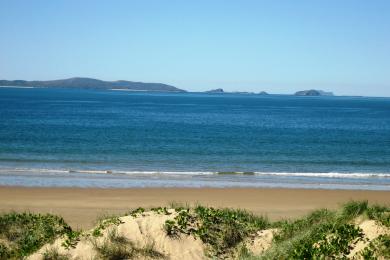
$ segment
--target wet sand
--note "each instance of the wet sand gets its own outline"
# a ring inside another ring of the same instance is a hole
[[[75,228],[91,228],[98,217],[107,214],[120,214],[137,207],[163,206],[173,202],[187,203],[193,205],[197,203],[218,207],[230,207],[248,209],[256,214],[267,215],[270,219],[293,218],[301,216],[314,209],[324,207],[332,209],[349,200],[368,200],[369,202],[390,205],[390,191],[313,190],[299,189],[272,189],[238,188],[155,188],[121,189],[75,188],[42,188],[8,187],[2,186],[0,190],[0,212],[17,211],[26,211],[57,214],[63,216],[67,222]]]

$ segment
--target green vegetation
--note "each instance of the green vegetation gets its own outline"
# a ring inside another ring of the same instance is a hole
[[[172,220],[167,220],[164,227],[168,235],[172,237],[178,237],[180,233],[191,234],[200,238],[203,242],[211,247],[210,255],[215,256],[225,254],[240,243],[250,234],[256,231],[264,229],[270,225],[267,219],[263,217],[256,216],[243,210],[223,209],[216,209],[211,207],[197,206],[192,210],[188,209],[179,211],[178,215]]]
[[[369,206],[367,201],[352,201],[343,205],[342,209],[338,211],[332,211],[325,209],[316,210],[304,218],[293,221],[280,221],[273,223],[269,223],[266,218],[256,216],[241,210],[221,209],[199,206],[192,209],[179,210],[174,220],[167,220],[164,227],[167,234],[173,238],[178,237],[182,234],[190,234],[200,238],[206,244],[210,246],[210,255],[216,257],[228,254],[236,250],[242,259],[253,258],[242,243],[249,235],[267,228],[274,228],[278,230],[274,236],[273,246],[257,259],[312,259],[335,258],[346,258],[351,250],[351,245],[363,239],[362,229],[352,223],[356,218],[373,219],[388,227],[390,222],[390,208],[376,205]],[[366,252],[367,255],[371,253],[375,255],[387,256],[385,250],[387,243],[386,236],[371,245],[372,250]]]
[[[153,245],[148,245],[143,248],[138,248],[130,241],[126,237],[118,235],[117,231],[114,229],[109,232],[108,236],[101,245],[94,240],[94,246],[97,251],[102,259],[113,260],[132,259],[138,257],[146,257],[150,258],[157,259],[165,258],[165,256],[158,251],[154,250]]]
[[[126,214],[134,217],[138,217],[137,216],[144,213],[145,211],[145,209],[141,207],[138,208],[134,210],[130,211],[130,213]]]
[[[108,227],[112,225],[116,225],[117,226],[123,223],[119,218],[120,217],[113,216],[112,217],[105,219],[99,221],[97,226],[92,232],[92,236],[97,237],[99,237],[103,235],[102,232],[104,230]]]
[[[363,234],[361,229],[352,223],[354,219],[358,218],[375,220],[386,226],[390,210],[389,208],[376,205],[369,206],[367,201],[352,201],[345,204],[340,211],[331,211],[324,209],[315,211],[304,218],[294,221],[280,221],[272,225],[280,231],[275,235],[272,247],[256,259],[325,259],[330,258],[341,259],[345,258],[349,254],[351,249],[350,245],[358,241],[363,239]],[[386,241],[383,239],[371,245],[372,249],[367,249],[364,254],[367,255],[384,256],[385,251],[379,249]],[[374,258],[364,258],[367,259],[376,259]]]
[[[373,219],[376,220],[385,226],[389,228],[390,228],[390,208],[381,206],[379,205],[375,205],[373,206],[368,208],[366,213],[369,219]]]
[[[43,215],[30,213],[9,213],[0,216],[0,259],[21,258],[28,255],[37,250],[45,244],[52,242],[58,237],[65,236],[70,246],[74,244],[77,241],[79,232],[73,231],[70,226],[66,224],[63,218],[48,214]]]
[[[151,211],[156,212],[158,214],[172,215],[171,214],[170,212],[169,212],[167,207],[159,207],[155,208],[151,208]]]

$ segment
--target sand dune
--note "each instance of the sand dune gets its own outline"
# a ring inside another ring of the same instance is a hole
[[[41,249],[26,259],[33,260],[42,260],[51,252],[55,252],[57,258],[62,257],[75,260],[92,259],[161,259],[181,260],[183,259],[198,260],[209,258],[209,245],[203,243],[201,239],[191,234],[181,233],[174,237],[169,236],[164,226],[167,220],[175,221],[182,210],[168,209],[165,213],[161,212],[151,211],[138,213],[118,218],[119,222],[112,222],[108,219],[97,227],[82,234],[80,239],[74,247],[66,248],[64,245],[65,238],[60,238],[54,241],[54,243],[45,245]],[[351,242],[350,246],[351,250],[347,259],[362,259],[361,254],[362,250],[367,247],[370,243],[381,235],[390,235],[390,229],[373,220],[361,220],[357,219],[354,224],[361,229],[363,233],[362,237]],[[258,231],[252,234],[240,244],[246,248],[252,256],[259,256],[266,252],[275,243],[273,239],[274,235],[280,231],[275,228]],[[226,254],[217,256],[229,259],[239,259],[237,247],[231,251],[228,250]],[[96,235],[96,230],[99,230],[98,235]]]

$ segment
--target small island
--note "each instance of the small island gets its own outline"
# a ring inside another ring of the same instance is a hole
[[[335,95],[331,92],[327,92],[320,90],[316,90],[313,89],[309,90],[299,91],[294,94],[296,96],[333,96]]]
[[[210,91],[205,91],[205,93],[225,93],[223,89],[221,88],[216,88],[218,89],[208,90]]]
[[[249,95],[269,95],[269,93],[262,91],[258,93],[245,91],[239,91],[227,92],[225,91],[221,88],[216,88],[218,89],[213,89],[208,91],[204,91],[204,93],[208,93],[223,94],[232,94]]]

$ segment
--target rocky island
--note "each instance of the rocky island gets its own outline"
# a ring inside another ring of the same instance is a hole
[[[309,90],[299,91],[294,94],[296,96],[332,96],[335,95],[331,92],[327,92],[320,90],[316,90],[313,89]]]

